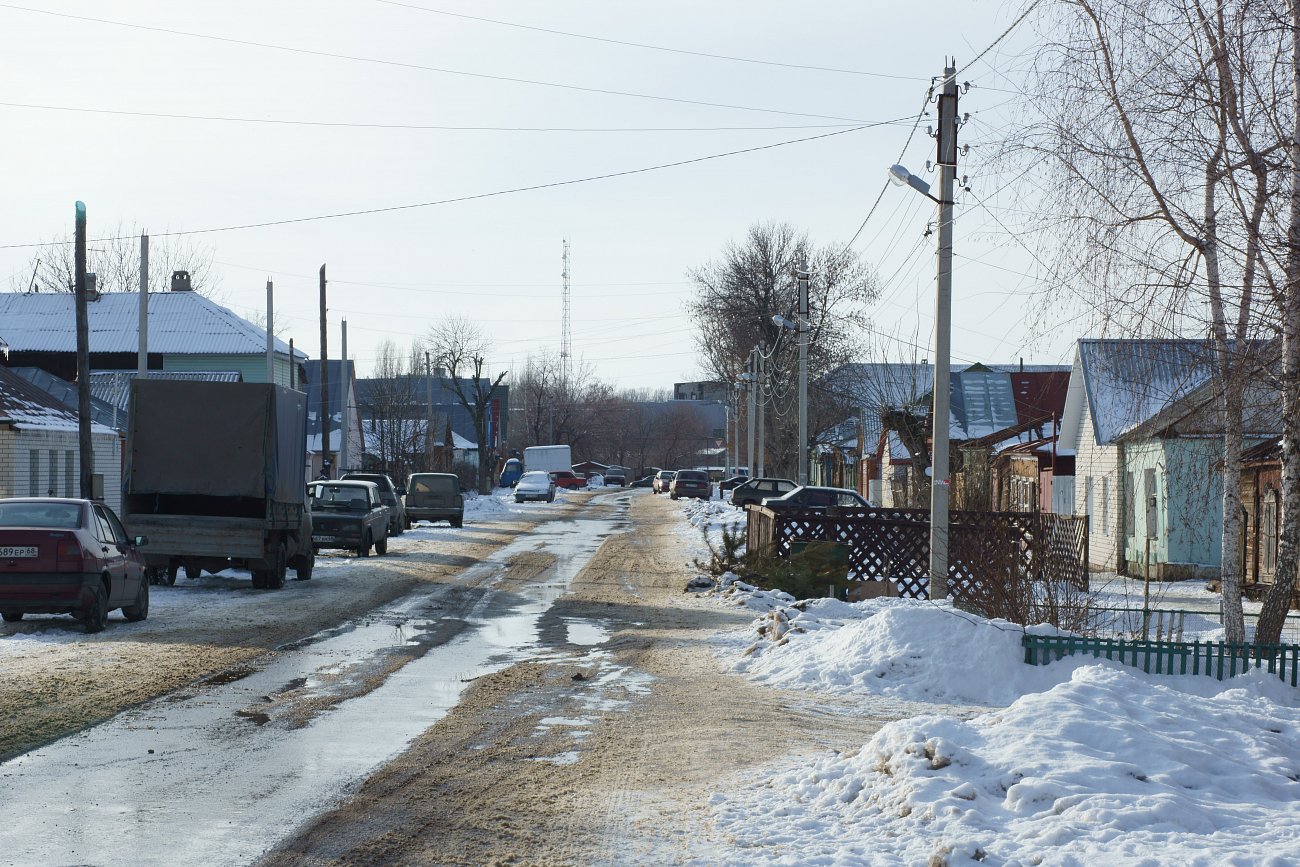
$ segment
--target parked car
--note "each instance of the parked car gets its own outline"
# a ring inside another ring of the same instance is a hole
[[[706,500],[712,499],[712,485],[707,472],[694,470],[678,470],[669,485],[670,498],[676,500],[682,497],[695,497]]]
[[[736,506],[741,507],[751,503],[757,504],[770,497],[777,497],[795,490],[798,486],[796,482],[788,479],[772,477],[763,477],[748,480],[732,490],[731,503]]]
[[[586,483],[585,479],[581,478],[571,471],[553,471],[548,474],[557,488],[578,489],[585,487]]]
[[[504,463],[499,479],[499,487],[514,487],[522,474],[523,470],[523,464],[521,460],[517,458],[509,458]]]
[[[621,472],[611,472],[605,474],[604,480],[606,486],[615,486],[622,487],[627,485],[626,476]]]
[[[746,475],[736,475],[718,482],[719,492],[724,492],[729,491],[750,480],[750,477]]]
[[[553,502],[555,498],[556,484],[552,478],[554,474],[541,471],[524,472],[516,484],[514,496],[517,503],[521,503],[527,500],[540,500],[548,502]]]
[[[314,549],[330,548],[353,549],[359,557],[368,557],[372,546],[378,555],[386,554],[391,521],[388,507],[382,502],[380,490],[374,482],[346,479],[335,481],[319,481],[308,484],[309,504],[313,522],[312,541]]]
[[[110,507],[87,500],[67,498],[17,498],[0,500],[0,615],[6,623],[20,621],[26,613],[70,614],[82,622],[88,634],[104,630],[110,612],[119,608],[129,622],[146,620],[149,610],[149,583],[140,549],[147,544],[146,536],[128,537],[124,526]]]
[[[675,471],[661,470],[655,474],[652,485],[652,490],[654,494],[666,493],[675,475]]]
[[[848,489],[828,487],[802,486],[781,496],[764,499],[761,505],[774,511],[791,510],[808,511],[824,513],[836,509],[860,509],[871,508],[872,504],[856,492]]]
[[[633,481],[629,486],[633,488],[652,488],[654,480],[654,475],[648,475]]]
[[[356,480],[372,482],[377,485],[383,504],[389,508],[389,536],[398,536],[411,526],[412,521],[407,514],[402,498],[406,493],[406,489],[395,484],[387,474],[350,472],[343,475],[339,480]]]
[[[446,520],[455,528],[463,527],[464,501],[459,479],[456,475],[444,473],[416,473],[409,476],[405,506],[407,519],[412,523],[417,520],[437,521]]]

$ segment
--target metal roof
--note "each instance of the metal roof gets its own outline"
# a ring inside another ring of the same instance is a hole
[[[78,414],[64,406],[52,396],[27,380],[6,368],[0,367],[0,419],[22,429],[78,431]],[[112,428],[92,422],[91,427],[93,433],[113,433]]]
[[[265,354],[266,331],[196,292],[152,292],[148,297],[148,350],[152,353],[175,354]],[[75,299],[71,293],[0,293],[0,336],[13,352],[76,352]],[[138,348],[139,293],[109,293],[88,304],[91,353],[135,353]],[[274,349],[280,355],[289,354],[289,344],[276,338]],[[306,353],[295,349],[295,357],[305,359]]]
[[[1083,339],[1078,342],[1078,356],[1094,428],[1094,435],[1098,444],[1108,444],[1209,380],[1212,372],[1211,346],[1206,340],[1112,339]]]
[[[136,370],[122,370],[120,371],[92,371],[89,378],[92,397],[125,413],[129,408],[131,382],[141,376]],[[243,376],[239,371],[163,371],[153,370],[141,375],[147,379],[156,379],[219,382],[243,382]]]
[[[49,395],[60,405],[67,409],[75,415],[78,411],[79,393],[76,385],[39,368],[31,367],[9,368],[9,370]],[[121,431],[126,429],[127,414],[124,406],[119,409],[97,396],[92,380],[91,393],[91,413],[93,421]]]

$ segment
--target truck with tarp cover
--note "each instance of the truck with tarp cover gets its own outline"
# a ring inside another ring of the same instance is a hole
[[[173,585],[181,567],[190,578],[228,568],[248,568],[256,588],[282,588],[289,566],[300,580],[310,579],[314,564],[310,517],[306,502],[306,394],[273,384],[137,379],[132,383],[124,484],[124,519],[131,534],[148,536],[146,562],[153,580]]]

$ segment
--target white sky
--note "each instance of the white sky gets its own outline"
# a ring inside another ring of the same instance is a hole
[[[630,47],[458,18],[373,0],[157,3],[140,0],[27,0],[31,8],[1,4],[3,102],[42,106],[350,124],[614,128],[808,125],[845,121],[584,92],[410,68],[407,64],[873,122],[913,116],[948,54],[962,65],[1001,34],[1021,8],[1019,3],[942,0],[923,5],[872,2],[561,3],[410,0],[410,4],[537,27],[695,51],[886,74],[890,77],[791,69]],[[285,336],[310,353],[318,352],[316,273],[325,262],[330,276],[331,356],[338,356],[338,319],[349,320],[349,350],[366,373],[385,335],[404,345],[442,317],[458,313],[479,321],[493,340],[495,365],[519,364],[528,352],[560,346],[561,239],[572,241],[572,346],[605,379],[627,387],[659,387],[698,376],[693,329],[682,305],[692,292],[685,275],[759,220],[788,220],[820,243],[846,242],[861,224],[909,134],[910,122],[633,176],[389,213],[204,234],[220,269],[220,300],[247,317],[264,306],[264,282],[274,278]],[[125,221],[158,235],[434,201],[624,171],[832,132],[834,128],[653,132],[553,132],[407,129],[223,122],[0,106],[6,163],[0,246],[31,244],[71,231],[74,200],[87,202],[92,239]],[[1021,302],[1032,261],[969,196],[957,212],[954,353],[955,360],[1068,362],[1070,329],[1028,340]],[[933,242],[922,236],[934,207],[911,190],[891,187],[855,245],[889,283],[873,316],[881,330],[929,345],[933,302]],[[964,143],[997,136],[1001,117],[1022,102],[1000,73],[1033,36],[1024,28],[959,77],[977,84],[960,105],[974,117],[962,134]],[[977,194],[994,201],[1003,181],[983,171],[978,147],[962,167]],[[32,249],[0,248],[0,286],[23,280]],[[920,175],[933,150],[926,119],[904,161]],[[200,38],[47,14],[103,19],[218,38]],[[303,50],[372,58],[378,63],[303,54]],[[221,40],[240,40],[301,49],[291,52]],[[895,357],[911,359],[911,347],[891,343]]]

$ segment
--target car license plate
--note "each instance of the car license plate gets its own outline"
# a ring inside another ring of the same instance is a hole
[[[330,542],[335,541],[336,536],[328,535],[312,535],[312,542]]]
[[[7,558],[34,558],[38,556],[38,548],[34,546],[29,547],[0,547],[0,559]]]

